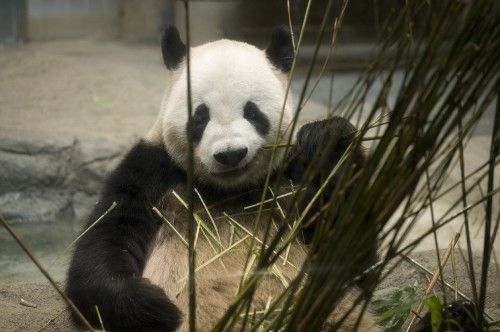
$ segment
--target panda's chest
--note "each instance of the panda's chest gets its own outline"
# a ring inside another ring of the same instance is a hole
[[[228,195],[196,190],[194,201],[195,246],[196,256],[199,267],[200,275],[204,275],[206,271],[215,270],[207,274],[214,275],[221,273],[233,274],[242,269],[251,245],[261,245],[263,234],[266,226],[270,226],[270,233],[274,232],[283,221],[283,209],[275,208],[271,211],[268,206],[259,211],[258,203],[260,199],[259,191],[253,192]],[[154,280],[184,280],[187,273],[187,261],[188,253],[187,249],[189,213],[187,205],[188,200],[186,186],[179,186],[166,194],[155,213],[160,213],[163,224],[156,237],[155,241],[151,247],[150,256],[147,263],[145,274],[155,270],[155,276],[149,276]],[[227,270],[226,261],[230,263],[231,271]]]
[[[258,219],[257,214],[258,206],[252,206],[259,202],[259,195],[244,195],[232,197],[219,197],[215,195],[205,198],[201,192],[202,201],[197,194],[195,202],[195,219],[196,231],[195,242],[196,264],[196,277],[198,300],[198,309],[201,317],[208,317],[207,325],[211,323],[224,312],[237,294],[241,281],[249,276],[257,261],[262,244],[263,233],[268,225],[272,235],[283,221],[282,209],[276,208],[272,211],[265,208]],[[188,253],[187,240],[187,231],[188,213],[185,203],[187,199],[183,188],[176,188],[173,192],[165,197],[161,210],[165,222],[157,236],[144,271],[143,276],[162,288],[171,299],[181,308],[187,308]],[[297,241],[277,263],[261,286],[254,303],[255,307],[264,306],[270,295],[287,286],[290,280],[294,277],[306,253]]]

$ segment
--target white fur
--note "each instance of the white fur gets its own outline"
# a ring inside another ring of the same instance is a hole
[[[262,179],[267,172],[270,153],[262,151],[262,145],[273,145],[278,135],[280,144],[288,138],[288,128],[293,116],[293,107],[290,96],[283,110],[287,77],[269,62],[264,52],[249,44],[227,40],[221,40],[191,48],[191,85],[193,109],[204,102],[209,108],[210,120],[204,131],[201,141],[195,147],[194,153],[195,165],[195,173],[199,181],[221,187],[230,187],[246,185]],[[187,70],[185,60],[179,68],[170,73],[161,107],[160,117],[148,136],[150,140],[163,140],[169,153],[179,165],[186,165],[187,155],[187,144],[186,125],[188,117],[187,88]],[[269,132],[265,137],[260,136],[253,126],[243,116],[243,107],[249,101],[255,103],[268,118],[271,125]],[[213,157],[215,153],[230,149],[244,148],[248,148],[248,153],[238,166],[243,171],[239,172],[225,173],[231,170],[216,162]],[[273,167],[277,167],[282,159],[282,154],[277,152]],[[282,126],[278,126],[283,109]]]
[[[249,250],[256,255],[261,249],[259,242],[254,243],[254,247],[250,247],[251,239],[246,232],[241,232],[238,227],[233,228],[226,216],[230,216],[246,229],[252,231],[258,240],[263,238],[264,226],[259,230],[255,230],[256,209],[245,214],[238,198],[230,198],[221,206],[210,209],[211,217],[206,213],[200,201],[194,201],[194,208],[198,216],[214,236],[210,236],[208,232],[200,230],[195,244],[196,262],[196,309],[197,331],[210,331],[237,297],[241,279],[245,270],[245,264]],[[188,331],[188,318],[189,296],[187,283],[188,269],[188,248],[169,227],[164,227],[158,234],[143,273],[146,278],[163,289],[176,306],[185,314],[180,330]],[[264,311],[268,302],[276,300],[286,289],[286,285],[294,279],[307,256],[307,248],[297,241],[292,241],[285,255],[276,262],[273,267],[258,273],[263,273],[263,278],[259,281],[252,299],[251,311]],[[362,314],[363,303],[353,305],[359,293],[355,290],[351,290],[343,297],[334,310],[325,328],[353,308],[352,312],[337,331],[342,332],[352,332],[357,323],[357,317],[362,316],[358,331],[380,331],[374,324],[375,320],[369,312]],[[171,194],[167,194],[162,202],[164,215],[185,240],[187,237],[187,209]],[[188,189],[181,185],[174,188],[177,194],[185,198]],[[205,203],[212,207],[217,199],[213,197],[204,196]],[[268,211],[261,215],[261,220],[269,220],[271,216]],[[273,213],[274,220],[280,220],[279,214]],[[214,220],[216,227],[212,226],[210,218]],[[255,269],[255,260],[254,262],[249,270]],[[271,237],[274,236],[274,228],[271,228]],[[240,330],[236,326],[233,330]]]

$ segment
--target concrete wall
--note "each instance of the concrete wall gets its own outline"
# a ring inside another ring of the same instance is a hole
[[[154,41],[159,40],[164,26],[173,20],[172,15],[172,1],[160,0],[121,0],[120,15],[120,37],[122,40],[135,42],[138,41]]]
[[[31,41],[67,38],[80,38],[84,37],[108,39],[117,38],[119,34],[119,16],[120,0],[28,0],[27,29],[27,39]]]
[[[190,3],[190,17],[191,45],[195,46],[209,41],[223,38],[234,39],[241,39],[242,0],[192,0]],[[174,23],[178,28],[182,39],[186,41],[185,20],[186,11],[183,1],[174,1]]]
[[[26,7],[26,2],[23,0],[2,0],[0,3],[0,44],[7,44],[16,43],[24,39],[25,31]]]
[[[185,40],[185,17],[184,2],[179,0],[27,0],[28,4],[27,17],[27,40],[34,41],[57,39],[83,38],[104,39],[119,39],[132,42],[157,41],[164,27],[169,24],[176,24]],[[191,14],[191,30],[192,44],[196,45],[200,43],[221,38],[240,38],[242,5],[242,0],[191,0],[190,4]]]

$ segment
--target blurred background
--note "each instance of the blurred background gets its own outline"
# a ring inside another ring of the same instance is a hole
[[[0,43],[7,44],[81,38],[90,38],[96,40],[119,40],[129,42],[155,42],[159,40],[162,28],[169,24],[176,24],[184,32],[184,1],[147,0],[141,1],[129,0],[4,0],[0,2]],[[190,2],[192,22],[192,44],[196,45],[211,40],[222,38],[241,39],[262,47],[266,44],[271,30],[278,25],[288,25],[287,1],[241,0],[194,0]],[[340,57],[332,65],[340,67],[359,65],[360,58],[365,58],[370,49],[367,45],[374,42],[381,24],[392,13],[404,7],[404,1],[381,0],[379,1],[354,1],[350,3],[338,41],[341,47],[337,48]],[[312,2],[305,38],[306,43],[313,44],[322,21],[327,0],[320,0]],[[307,0],[290,0],[290,16],[295,29],[301,25],[307,4]],[[340,12],[341,2],[337,1],[335,11]],[[303,53],[303,57],[308,57],[307,47]],[[332,24],[336,16],[327,18]],[[418,21],[414,28],[418,31]],[[329,24],[330,32],[333,25]]]

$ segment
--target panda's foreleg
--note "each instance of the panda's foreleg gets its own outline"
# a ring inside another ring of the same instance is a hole
[[[328,176],[341,160],[355,138],[357,130],[347,119],[340,117],[334,117],[306,124],[298,131],[295,144],[290,154],[290,160],[286,172],[292,182],[304,184],[305,188],[299,202],[299,209],[305,208],[325,182]],[[316,230],[316,220],[327,217],[321,214],[322,208],[328,203],[341,204],[348,202],[351,190],[365,163],[366,158],[362,147],[353,143],[354,150],[348,159],[339,166],[334,174],[327,183],[322,194],[313,206],[305,219],[303,233],[306,242],[310,242]],[[363,239],[363,251],[359,256],[357,272],[362,272],[377,262],[377,234],[375,225],[368,219],[360,235]],[[327,213],[331,226],[335,227],[337,218],[334,213]],[[367,289],[371,283],[365,278],[361,278],[359,285]],[[342,188],[338,187],[340,183],[344,184]]]
[[[356,128],[345,119],[340,117],[333,117],[324,120],[308,123],[301,127],[297,134],[296,141],[291,151],[286,173],[294,183],[302,183],[306,188],[301,200],[304,204],[308,204],[325,182],[330,174],[342,159],[356,135]],[[324,188],[321,195],[312,211],[314,213],[330,200],[332,194],[337,190],[341,189],[345,193],[349,188],[336,188],[344,177],[355,178],[355,172],[363,167],[365,160],[363,149],[358,146],[353,152],[350,159],[339,166]],[[352,183],[349,179],[343,183]]]
[[[116,201],[117,205],[77,241],[68,274],[66,292],[87,319],[95,326],[99,326],[96,306],[99,311],[106,329],[113,331],[173,331],[180,325],[181,315],[179,309],[168,299],[163,290],[141,277],[148,254],[148,250],[160,226],[159,221],[151,214],[151,207],[159,201],[167,189],[184,179],[183,173],[175,166],[170,157],[162,146],[140,141],[128,153],[106,181],[100,200],[89,217],[87,228],[96,220]]]

